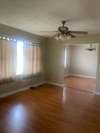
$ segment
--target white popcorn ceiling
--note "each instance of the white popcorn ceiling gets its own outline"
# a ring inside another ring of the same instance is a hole
[[[3,24],[23,30],[29,32],[44,36],[51,36],[56,33],[52,32],[53,31],[57,30],[57,28],[60,24],[60,21],[63,20],[69,20],[68,23],[70,30],[82,30],[87,31],[91,34],[96,33],[100,33],[100,0],[0,0],[0,23]]]

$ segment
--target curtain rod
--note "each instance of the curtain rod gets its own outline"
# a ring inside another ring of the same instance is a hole
[[[2,35],[0,35],[0,40],[4,40],[16,42],[18,41],[22,41],[23,43],[35,46],[37,43],[39,45],[41,43],[39,42],[35,41],[37,42],[33,41],[28,41],[20,39],[16,39],[16,38]]]

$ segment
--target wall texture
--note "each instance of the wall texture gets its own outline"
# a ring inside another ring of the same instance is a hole
[[[20,89],[24,87],[26,87],[30,85],[34,85],[45,81],[45,49],[46,39],[42,37],[31,34],[23,31],[19,30],[3,25],[0,24],[0,34],[2,35],[6,35],[4,36],[9,35],[11,37],[16,37],[17,39],[24,40],[24,39],[27,40],[36,42],[40,42],[40,46],[42,50],[42,58],[43,66],[43,70],[39,75],[32,77],[34,78],[23,80],[13,82],[7,83],[0,85],[0,95],[14,91],[18,91]]]
[[[69,71],[71,71],[68,73],[72,74],[76,74],[85,76],[96,77],[97,65],[98,48],[98,44],[96,44],[92,45],[96,48],[96,51],[88,51],[85,49],[89,47],[89,46],[88,44],[84,44],[82,45],[70,46],[70,69]]]
[[[47,40],[46,51],[46,73],[47,81],[49,82],[53,82],[59,84],[63,84],[64,82],[64,45],[54,39],[49,39]]]

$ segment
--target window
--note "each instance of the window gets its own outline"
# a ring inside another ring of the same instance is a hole
[[[12,42],[4,40],[0,40],[0,80],[2,81],[6,80],[4,81],[8,80],[7,81],[10,79],[14,78],[16,75],[16,44],[15,46]]]
[[[42,67],[41,60],[41,48],[38,46],[34,46],[33,49],[33,74],[37,74],[37,73],[41,72]]]
[[[17,76],[18,76],[22,75],[26,77],[26,76],[35,75],[41,72],[42,63],[41,60],[41,47],[37,45],[32,46],[32,45],[27,44],[27,45],[23,43],[23,41],[12,42],[10,41],[4,40],[0,40],[0,78],[1,82],[3,80],[8,81],[8,79],[13,79]]]
[[[19,41],[17,41],[17,66],[16,75],[20,75],[23,74],[23,42]]]
[[[40,73],[42,64],[41,63],[41,50],[39,49],[42,49],[38,46],[37,46],[27,45],[29,46],[24,46],[24,50],[23,48],[24,52],[23,51],[24,58],[23,56],[24,60],[24,67],[23,74],[26,75],[35,75],[39,73]]]

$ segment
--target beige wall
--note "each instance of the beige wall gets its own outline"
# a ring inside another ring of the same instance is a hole
[[[98,35],[89,35],[81,37],[78,37],[70,40],[66,40],[62,42],[63,41],[56,41],[55,39],[51,38],[52,39],[47,39],[46,50],[46,71],[47,79],[52,82],[62,83],[64,80],[63,81],[64,73],[64,47],[68,46],[69,45],[83,44],[92,43],[98,43],[98,47],[100,44],[100,34],[96,34]],[[97,78],[98,76],[97,82],[97,86],[95,87],[97,87],[96,91],[99,92],[100,92],[100,49],[99,51],[97,67]]]
[[[70,51],[70,56],[69,54],[70,58],[70,72],[68,73],[72,74],[76,74],[85,76],[96,77],[97,65],[98,48],[98,44],[93,44],[93,46],[97,49],[94,51],[89,51],[85,50],[90,46],[87,44],[83,44],[81,45],[71,46],[69,47]]]
[[[64,45],[63,45],[59,42],[58,42],[54,39],[49,39],[47,40],[46,51],[46,70],[47,74],[46,72],[47,77],[47,81],[50,82],[58,83],[59,84],[63,84],[64,80]]]

